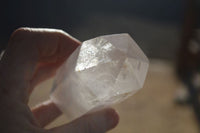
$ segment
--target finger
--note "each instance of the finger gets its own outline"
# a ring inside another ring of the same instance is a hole
[[[103,133],[113,128],[118,124],[119,118],[118,114],[116,113],[114,109],[108,108],[110,109],[104,109],[100,111],[87,114],[76,120],[68,124],[58,127],[49,130],[48,129],[49,133],[85,133]]]
[[[35,72],[30,82],[30,86],[31,86],[29,90],[29,92],[30,94],[32,90],[35,86],[49,78],[55,75],[57,68],[62,64],[64,60],[63,61],[57,62],[53,64],[53,63],[51,64],[40,66],[38,68]]]
[[[0,68],[1,79],[2,78],[4,79],[4,83],[1,84],[1,88],[5,88],[5,89],[9,88],[11,90],[3,90],[6,92],[11,93],[15,96],[24,100],[26,95],[31,92],[32,88],[36,85],[41,81],[51,76],[55,73],[55,69],[66,60],[69,55],[73,52],[80,43],[80,42],[76,40],[67,34],[60,30],[40,29],[22,28],[15,31],[11,37],[8,47],[1,61]],[[49,69],[49,71],[41,74],[40,68],[42,68],[42,72],[43,71],[50,66],[54,66]]]
[[[80,42],[75,39],[71,37],[67,34],[61,31],[61,33],[59,36],[59,41],[57,46],[57,50],[54,50],[54,52],[52,52],[50,56],[49,57],[49,52],[53,51],[48,46],[48,50],[41,48],[40,47],[40,51],[43,51],[41,55],[41,57],[37,69],[38,67],[37,71],[36,71],[32,81],[32,85],[33,87],[37,85],[39,83],[54,75],[57,69],[69,56],[75,49],[77,47],[80,45]],[[55,47],[55,44],[54,45]],[[55,54],[52,54],[53,53]]]
[[[51,100],[50,100],[43,102],[44,103],[38,105],[32,109],[32,112],[40,126],[43,127],[50,123],[51,122],[60,115],[61,115],[61,112]]]

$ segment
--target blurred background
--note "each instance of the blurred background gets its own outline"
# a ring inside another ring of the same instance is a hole
[[[0,8],[1,19],[0,24],[1,28],[0,33],[0,48],[2,51],[6,47],[9,37],[14,30],[20,27],[30,27],[55,28],[62,29],[81,41],[101,35],[119,33],[129,33],[135,40],[150,59],[150,66],[145,85],[143,89],[133,96],[121,104],[115,106],[121,116],[121,120],[118,127],[110,133],[142,133],[146,132],[151,133],[199,133],[200,117],[199,90],[200,86],[200,29],[200,0],[110,0],[45,0],[39,1],[23,0],[14,1],[8,0],[6,1],[1,1]],[[48,99],[49,93],[53,79],[50,79],[36,88],[31,97],[30,104],[31,107],[44,100]],[[63,115],[54,122],[50,124],[47,128],[53,127],[67,122],[67,118]]]

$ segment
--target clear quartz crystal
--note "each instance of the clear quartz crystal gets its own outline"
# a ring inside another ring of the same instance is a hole
[[[131,37],[127,34],[114,34],[112,35],[107,35],[88,40],[83,42],[82,45],[77,48],[63,65],[59,69],[56,75],[52,91],[50,96],[53,102],[67,115],[70,120],[77,118],[94,108],[99,106],[108,105],[112,105],[120,102],[124,100],[128,97],[132,95],[141,88],[143,87],[149,64],[149,62],[147,58],[142,51]]]

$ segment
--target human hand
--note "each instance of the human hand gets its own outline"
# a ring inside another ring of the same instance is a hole
[[[61,114],[60,110],[50,101],[44,103],[31,110],[27,105],[29,97],[35,86],[41,82],[55,75],[56,70],[69,56],[76,48],[81,43],[62,31],[61,30],[47,29],[20,28],[13,33],[11,37],[7,48],[0,62],[0,132],[11,133],[103,133],[113,128],[117,125],[119,118],[117,114],[113,109],[109,108],[94,112],[89,113],[85,115],[80,118],[75,120],[68,124],[53,128],[49,130],[42,128],[52,121]]]

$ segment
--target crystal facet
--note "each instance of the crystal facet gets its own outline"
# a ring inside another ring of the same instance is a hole
[[[105,105],[112,105],[116,103],[120,102],[124,100],[128,97],[132,95],[138,90],[143,87],[149,64],[149,62],[147,58],[139,47],[131,37],[127,34],[114,34],[99,37],[85,41],[75,50],[65,63],[61,66],[57,72],[54,83],[51,95],[51,98],[56,105],[72,120],[82,115],[92,109],[98,106]]]

